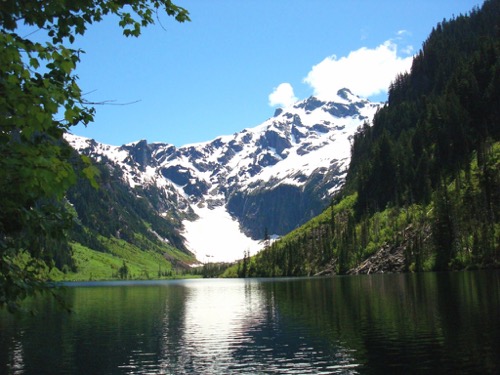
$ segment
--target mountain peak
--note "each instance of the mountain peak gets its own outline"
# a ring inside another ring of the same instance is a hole
[[[299,102],[294,105],[295,108],[302,108],[307,112],[311,112],[317,109],[326,104],[326,103],[327,102],[319,100],[316,96],[312,96],[300,102]]]
[[[287,107],[276,110],[275,115],[256,127],[245,129],[232,135],[218,137],[211,141],[187,145],[177,148],[167,144],[150,144],[143,140],[119,147],[94,144],[76,138],[70,139],[70,144],[81,152],[102,160],[108,160],[123,171],[123,178],[132,187],[154,185],[162,190],[165,202],[162,207],[176,207],[175,212],[159,212],[163,215],[190,218],[197,215],[198,219],[193,222],[186,218],[183,222],[188,248],[198,255],[222,250],[220,240],[231,227],[255,245],[245,244],[254,252],[259,246],[257,240],[261,238],[264,227],[272,234],[284,234],[309,219],[311,215],[319,213],[329,201],[332,194],[342,186],[350,158],[351,138],[363,121],[372,117],[379,105],[356,96],[349,89],[341,89],[333,102],[313,96]],[[214,226],[215,215],[221,218],[217,226],[220,231],[212,230],[199,241],[201,228]],[[246,248],[235,248],[234,243],[227,242],[227,251],[233,252],[233,259],[239,258]],[[286,202],[298,202],[291,205]]]
[[[338,96],[343,99],[348,100],[352,100],[353,97],[357,97],[347,88],[343,88],[337,91],[337,96]]]

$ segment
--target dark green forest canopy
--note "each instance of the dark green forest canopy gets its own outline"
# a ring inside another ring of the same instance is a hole
[[[100,21],[106,16],[115,15],[125,36],[139,36],[142,28],[153,23],[157,12],[163,11],[180,22],[189,21],[188,11],[167,0],[98,1],[80,0],[23,1],[3,0],[0,7],[0,230],[0,307],[6,306],[10,309],[16,309],[18,301],[41,290],[45,280],[39,273],[47,265],[51,265],[56,257],[61,262],[71,263],[71,254],[64,238],[64,232],[71,221],[71,216],[65,208],[63,199],[68,188],[74,184],[79,173],[93,181],[96,170],[85,157],[73,159],[73,154],[63,140],[63,134],[76,124],[90,124],[93,120],[94,110],[91,103],[86,102],[79,87],[75,70],[80,58],[82,51],[70,48],[76,37],[84,34],[88,26]],[[26,25],[44,33],[46,42],[40,43],[18,34],[18,27]]]
[[[478,153],[481,161],[488,144],[500,140],[500,31],[499,27],[500,11],[500,1],[486,1],[481,9],[474,10],[467,16],[462,16],[440,23],[433,30],[413,62],[410,73],[399,75],[390,86],[388,104],[378,112],[374,119],[372,127],[366,127],[355,138],[352,150],[352,159],[347,179],[348,190],[358,192],[357,214],[372,213],[391,205],[429,202],[433,190],[445,179],[453,177],[468,166],[473,153]]]
[[[410,72],[397,76],[389,89],[388,103],[375,114],[372,127],[366,124],[354,138],[351,161],[345,186],[323,213],[252,258],[245,258],[239,267],[227,273],[242,276],[297,276],[332,273],[391,271],[411,271],[461,269],[472,267],[500,267],[500,0],[487,0],[481,8],[438,24],[432,31],[414,60]]]

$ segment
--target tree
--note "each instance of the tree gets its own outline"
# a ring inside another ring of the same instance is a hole
[[[447,270],[453,257],[454,249],[454,242],[455,236],[452,215],[452,206],[446,184],[443,181],[438,187],[435,193],[434,202],[434,219],[432,225],[432,232],[436,254],[436,263],[435,268],[439,271]]]
[[[269,234],[268,229],[269,228],[265,227],[264,236],[263,243],[264,241],[264,249],[268,249],[270,246],[270,238]]]
[[[43,291],[45,277],[40,274],[50,260],[54,241],[64,241],[64,230],[69,222],[69,216],[64,207],[63,199],[66,191],[76,181],[75,162],[79,165],[77,169],[94,183],[95,170],[87,157],[73,159],[72,152],[63,140],[63,134],[76,124],[87,125],[93,121],[94,107],[84,99],[78,84],[75,70],[83,51],[69,48],[78,35],[83,35],[90,24],[101,21],[104,16],[115,15],[125,36],[139,36],[142,28],[154,23],[154,16],[161,9],[180,22],[189,21],[188,11],[175,5],[169,0],[131,0],[127,1],[109,0],[29,0],[25,1],[3,0],[0,9],[0,234],[0,307],[7,306],[9,310],[16,310],[24,297]],[[23,24],[46,33],[46,42],[36,42],[18,34],[18,27]]]
[[[125,261],[123,261],[123,263],[121,267],[118,270],[119,277],[122,279],[127,279],[129,275],[129,269]]]

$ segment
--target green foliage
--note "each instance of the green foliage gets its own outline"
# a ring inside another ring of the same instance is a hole
[[[481,9],[475,9],[469,15],[442,22],[434,29],[413,62],[411,72],[398,76],[390,87],[388,104],[375,115],[372,128],[366,124],[354,138],[351,162],[345,187],[336,201],[320,215],[249,260],[249,276],[291,276],[349,272],[373,255],[387,248],[404,260],[404,271],[442,270],[500,266],[500,95],[500,40],[497,35],[500,18],[500,0],[487,0]]]
[[[285,236],[247,261],[249,272],[245,275],[234,271],[242,268],[242,264],[226,271],[222,277],[267,276],[304,276],[325,273],[345,274],[385,247],[390,246],[400,249],[400,256],[404,258],[405,271],[413,272],[473,268],[500,267],[500,222],[497,214],[500,210],[500,189],[486,190],[485,186],[500,186],[500,141],[489,147],[482,168],[478,164],[478,157],[474,154],[468,167],[459,174],[457,178],[442,184],[439,190],[435,190],[430,203],[392,207],[355,219],[356,195],[347,196],[338,203],[330,206],[321,214],[301,227]]]
[[[107,252],[98,251],[77,243],[72,243],[71,245],[75,266],[73,270],[62,270],[55,268],[51,269],[49,274],[50,278],[56,281],[78,281],[101,280],[113,280],[122,278],[124,269],[120,270],[125,263],[127,270],[127,279],[158,279],[174,277],[183,277],[191,272],[188,265],[193,262],[194,258],[189,258],[184,254],[165,248],[158,248],[151,244],[149,248],[145,249],[115,238],[108,239],[102,237],[98,238],[106,248]],[[185,265],[180,268],[180,264]]]
[[[232,263],[218,262],[210,262],[203,264],[203,266],[190,269],[190,273],[194,276],[201,276],[204,278],[215,278],[220,277],[220,275],[225,273],[230,268],[234,265]],[[225,276],[228,277],[238,277],[235,272],[234,276]]]
[[[76,212],[77,222],[70,234],[72,240],[99,251],[107,251],[97,236],[121,239],[144,249],[150,248],[150,243],[165,244],[165,242],[189,255],[182,242],[182,238],[179,233],[180,220],[159,216],[157,210],[150,206],[149,200],[144,198],[147,194],[150,198],[159,195],[160,191],[153,186],[146,189],[141,187],[132,188],[122,180],[119,168],[111,169],[106,159],[94,165],[99,175],[97,180],[102,188],[95,190],[85,178],[80,178],[75,186],[71,187],[67,193],[67,198]],[[136,235],[140,233],[140,238]],[[149,243],[145,243],[146,239]]]
[[[485,1],[482,10],[475,10],[469,15],[440,23],[432,32],[413,62],[411,73],[398,76],[390,87],[388,104],[377,113],[372,127],[365,126],[355,137],[352,153],[352,159],[347,178],[348,190],[358,192],[357,216],[382,210],[387,206],[407,205],[414,203],[428,203],[432,198],[432,191],[438,189],[443,179],[453,178],[469,165],[472,153],[477,152],[489,143],[498,141],[500,137],[500,112],[499,78],[500,74],[500,44],[497,32],[500,10],[499,0]]]
[[[13,262],[19,252],[28,252],[33,259],[51,262],[56,248],[60,262],[66,257],[65,263],[71,267],[71,256],[59,255],[68,249],[64,235],[68,225],[68,217],[62,200],[68,188],[76,182],[77,174],[70,160],[71,153],[62,140],[63,134],[72,126],[79,124],[86,125],[93,121],[94,109],[83,98],[75,73],[82,51],[69,48],[77,35],[83,35],[89,24],[101,21],[103,16],[114,14],[118,17],[120,26],[126,36],[139,36],[141,28],[153,23],[155,13],[162,8],[179,22],[190,20],[187,11],[173,4],[170,0],[134,1],[127,2],[78,0],[69,2],[61,0],[49,1],[21,1],[8,0],[2,2],[0,9],[0,114],[1,118],[0,139],[0,307],[7,305],[14,310],[18,301],[41,290],[45,278],[40,271],[42,265],[23,268]],[[20,23],[46,33],[46,42],[40,43],[21,36],[16,32]],[[96,172],[86,158],[78,162],[82,174],[92,180]]]

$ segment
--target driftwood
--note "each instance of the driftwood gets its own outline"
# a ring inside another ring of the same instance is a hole
[[[398,273],[407,272],[409,266],[407,257],[411,252],[413,241],[427,242],[430,238],[430,226],[421,226],[416,230],[413,225],[409,225],[406,229],[397,234],[399,239],[392,244],[386,243],[378,250],[357,266],[349,270],[347,274],[352,275],[361,274],[384,273]],[[314,275],[319,276],[332,275],[336,273],[336,262],[334,262],[326,268]]]
[[[347,274],[359,274],[382,273],[399,273],[407,271],[404,254],[405,250],[405,245],[395,246],[386,244],[374,254],[361,263],[360,265],[348,271]]]
[[[399,273],[408,271],[409,264],[407,259],[412,250],[412,246],[415,241],[420,242],[420,247],[424,243],[430,240],[431,229],[428,225],[419,226],[416,228],[411,224],[402,231],[398,233],[399,240],[392,244],[385,244],[376,252],[365,260],[359,265],[346,273],[351,275],[358,274],[383,273]]]

